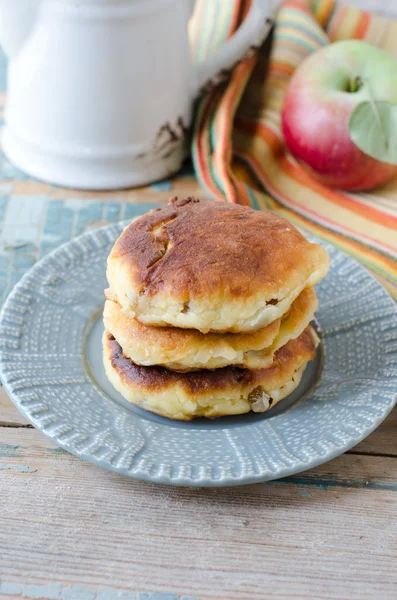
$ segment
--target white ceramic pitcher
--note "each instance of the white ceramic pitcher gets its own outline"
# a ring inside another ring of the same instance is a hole
[[[145,184],[172,174],[180,167],[186,152],[186,134],[192,117],[192,102],[200,87],[222,70],[231,67],[252,46],[263,39],[264,22],[270,13],[270,0],[254,0],[248,16],[241,28],[218,52],[199,67],[194,67],[191,62],[187,28],[193,5],[190,0],[0,0],[0,41],[9,57],[8,88],[3,147],[10,160],[31,175],[57,184],[85,189],[112,189]]]

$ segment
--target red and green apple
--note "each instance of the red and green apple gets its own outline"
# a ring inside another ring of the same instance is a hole
[[[397,126],[390,127],[383,113],[379,114],[378,108],[395,108],[397,104],[397,61],[389,54],[367,43],[355,39],[331,44],[309,56],[295,71],[285,96],[282,114],[282,129],[286,145],[293,156],[305,166],[319,179],[327,185],[347,190],[367,190],[385,183],[397,174],[396,161],[389,159],[388,152],[370,151],[377,135],[385,137],[379,147],[394,143],[393,154],[397,153],[397,141],[392,134]],[[369,137],[364,144],[365,152],[353,141],[352,127],[361,127],[357,137],[366,139],[367,129]],[[368,112],[362,111],[361,117],[352,123],[351,116],[359,104]]]

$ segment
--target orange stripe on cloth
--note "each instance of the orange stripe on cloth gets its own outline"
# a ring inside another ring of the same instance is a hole
[[[214,166],[224,186],[224,192],[230,201],[235,203],[239,201],[238,191],[242,194],[240,202],[250,206],[250,200],[246,193],[244,186],[242,186],[237,178],[233,177],[233,173],[230,165],[231,161],[231,149],[230,141],[233,124],[233,116],[239,103],[247,81],[251,74],[256,62],[256,55],[246,60],[237,67],[220,103],[218,113],[215,118],[214,127],[216,134],[217,143],[213,155]]]
[[[251,6],[252,2],[248,1],[244,1],[238,2],[234,2],[232,7],[233,13],[230,28],[228,35],[229,38],[237,30],[248,11]]]
[[[274,72],[278,71],[284,73],[288,75],[292,75],[295,69],[296,68],[292,65],[284,63],[273,63],[273,64],[269,66],[269,72]]]
[[[371,18],[369,14],[364,12],[360,15],[353,37],[359,39],[364,39],[368,30],[369,26],[371,22]]]
[[[358,7],[340,5],[335,11],[330,21],[327,31],[331,42],[332,42],[344,39],[360,39],[364,38],[370,24],[372,18],[370,14],[360,10]]]
[[[236,2],[235,4],[234,2],[233,12],[231,20],[230,29],[228,33],[228,37],[230,37],[236,30],[240,24],[241,20],[240,17],[241,7],[240,3]]]
[[[310,4],[311,9],[318,23],[323,27],[325,27],[329,20],[334,10],[335,6],[335,0],[312,0]]]
[[[285,154],[283,158],[283,170],[287,172],[303,185],[322,195],[338,205],[358,212],[370,221],[378,223],[388,227],[397,227],[397,216],[389,215],[380,210],[377,210],[375,206],[362,204],[359,199],[358,195],[355,196],[352,194],[348,196],[341,191],[328,188],[305,172],[300,165],[293,161],[289,155]]]
[[[216,108],[217,104],[216,100],[219,93],[216,89],[214,89],[207,103],[201,107],[197,114],[196,127],[197,131],[200,131],[200,135],[195,135],[195,144],[192,149],[193,156],[199,169],[200,177],[203,184],[215,197],[219,197],[220,191],[216,186],[211,175],[211,153],[209,149],[210,143],[210,115]]]

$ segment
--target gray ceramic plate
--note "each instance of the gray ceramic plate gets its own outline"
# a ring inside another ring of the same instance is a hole
[[[375,429],[388,414],[396,402],[397,378],[397,317],[396,306],[385,290],[358,264],[332,247],[327,247],[332,259],[330,272],[318,287],[319,301],[318,322],[322,331],[322,345],[316,360],[311,363],[299,388],[271,411],[262,415],[255,414],[212,420],[198,420],[190,423],[174,422],[144,411],[125,402],[106,380],[102,367],[101,348],[103,290],[106,286],[105,269],[106,258],[124,224],[118,224],[93,231],[64,245],[42,260],[26,274],[7,299],[0,318],[1,336],[0,366],[2,380],[15,404],[31,423],[63,448],[102,467],[137,478],[163,483],[194,486],[223,486],[275,479],[299,472],[324,462],[351,448]]]

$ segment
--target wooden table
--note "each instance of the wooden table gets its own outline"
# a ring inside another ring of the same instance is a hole
[[[154,486],[104,471],[57,448],[23,419],[0,387],[0,599],[122,600],[233,599],[396,600],[397,592],[397,409],[372,435],[348,453],[306,473],[274,482],[236,488],[204,490]],[[3,299],[22,272],[41,255],[82,230],[133,214],[134,206],[143,202],[164,203],[170,195],[201,195],[198,184],[189,174],[141,190],[104,194],[65,190],[30,180],[0,157],[0,281]],[[0,59],[0,87],[4,88],[4,63]],[[367,0],[365,4],[382,9],[378,0]],[[63,227],[51,231],[61,221]]]
[[[371,436],[345,455],[301,475],[275,482],[236,488],[201,490],[154,486],[106,472],[55,447],[23,419],[1,387],[0,403],[0,598],[10,600],[20,597],[71,600],[174,600],[178,598],[257,599],[395,599],[397,595],[397,410]],[[74,223],[84,222],[84,229],[102,224],[98,214],[107,215],[117,207],[117,215],[138,202],[164,203],[170,195],[201,194],[197,182],[188,175],[141,190],[106,194],[73,192],[29,180],[5,163],[2,170],[15,179],[0,180],[0,187],[10,195],[0,234],[3,255],[12,252],[20,259],[21,245],[15,232],[23,229],[22,214],[30,207],[34,220],[46,204],[47,211],[75,206]],[[46,224],[41,226],[43,244],[56,234],[46,236]],[[27,229],[25,234],[29,240],[37,235]],[[15,228],[11,220],[16,212],[19,220]],[[14,241],[10,246],[4,246],[4,239]]]

